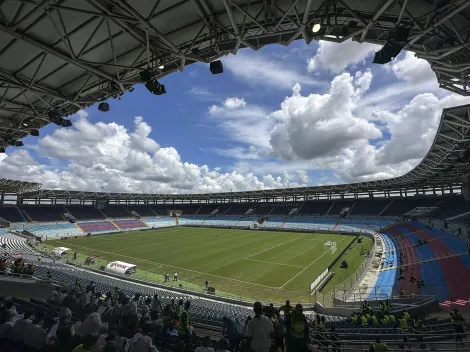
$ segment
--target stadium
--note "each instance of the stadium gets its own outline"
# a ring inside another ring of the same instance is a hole
[[[0,351],[102,351],[208,351],[211,344],[219,351],[419,351],[425,350],[470,351],[467,328],[470,305],[470,104],[441,108],[439,125],[430,149],[417,166],[401,176],[380,180],[341,184],[212,193],[142,193],[49,189],[38,182],[0,178],[1,309]],[[134,0],[0,1],[0,152],[23,145],[22,140],[51,124],[65,128],[73,126],[70,116],[95,104],[101,112],[109,111],[111,98],[118,99],[142,82],[150,93],[160,95],[167,93],[161,79],[194,63],[206,64],[213,75],[223,73],[221,58],[242,49],[255,51],[274,43],[289,46],[293,41],[365,42],[382,46],[374,55],[374,64],[388,64],[404,49],[429,62],[441,89],[460,96],[469,96],[469,74],[470,0],[441,1],[419,0],[354,1],[286,0],[253,1],[245,0],[138,1]],[[264,319],[273,325],[265,337],[255,324]]]

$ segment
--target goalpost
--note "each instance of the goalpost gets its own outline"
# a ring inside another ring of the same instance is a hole
[[[337,249],[337,243],[334,241],[326,241],[324,245],[324,251],[331,251],[332,254],[336,253]]]

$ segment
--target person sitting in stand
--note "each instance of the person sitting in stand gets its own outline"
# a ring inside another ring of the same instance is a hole
[[[372,343],[371,344],[369,348],[369,352],[388,352],[389,350],[386,344],[382,342],[379,336],[378,336],[374,339],[376,340]]]
[[[412,273],[410,278],[410,282],[413,283],[417,281],[417,280],[414,274]]]
[[[417,287],[420,288],[424,286],[424,281],[421,277],[417,282]]]
[[[401,289],[399,295],[400,293],[400,297],[404,297],[405,295],[405,290],[403,289]]]

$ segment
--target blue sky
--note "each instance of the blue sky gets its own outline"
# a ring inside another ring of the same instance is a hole
[[[371,64],[375,46],[350,42],[339,44],[296,41],[288,47],[273,44],[256,52],[246,49],[223,59],[225,73],[212,76],[207,65],[197,63],[162,79],[168,93],[161,96],[151,95],[141,84],[118,100],[110,100],[111,111],[103,114],[94,106],[72,117],[74,127],[66,131],[53,125],[42,128],[40,138],[28,137],[22,150],[10,148],[0,160],[1,177],[43,182],[45,188],[124,191],[141,192],[210,192],[364,181],[397,176],[408,171],[419,162],[428,150],[436,131],[442,108],[467,103],[468,99],[450,94],[438,88],[435,77],[427,62],[416,58],[412,53],[403,53],[390,64],[383,66]]]

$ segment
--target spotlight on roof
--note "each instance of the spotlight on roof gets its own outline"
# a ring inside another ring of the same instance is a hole
[[[27,127],[28,127],[28,124],[24,122],[23,121],[22,126]]]
[[[61,127],[69,127],[73,126],[71,121],[60,116],[60,114],[57,110],[53,110],[53,111],[48,112],[48,116],[50,121],[57,125]]]
[[[406,44],[407,42],[410,31],[410,28],[401,27],[397,27],[389,32],[389,36],[386,42],[381,50],[375,53],[373,63],[378,64],[385,64],[393,60],[400,52]]]
[[[223,65],[221,61],[219,60],[218,60],[210,63],[210,70],[213,75],[219,74],[223,73]]]
[[[315,33],[319,32],[319,31],[321,28],[321,24],[317,23],[315,24],[314,24],[312,28],[312,32]]]
[[[8,140],[7,143],[11,146],[20,147],[24,146],[24,143],[21,141],[10,139],[12,140]]]
[[[133,92],[135,88],[131,86],[131,87],[128,88],[128,90],[129,92]]]
[[[33,136],[38,137],[39,135],[39,130],[37,129],[33,129],[30,131],[30,135]]]
[[[157,67],[161,70],[162,70],[166,67],[163,65],[161,65]]]
[[[6,151],[6,149],[2,147],[0,147],[0,153],[5,153]]]
[[[145,70],[140,72],[140,77],[142,82],[144,83],[149,81],[153,79],[154,77],[155,76],[153,71],[149,69],[147,69]]]
[[[145,85],[145,86],[152,94],[159,95],[166,94],[166,90],[164,85],[160,84],[157,80],[149,80]]]
[[[110,109],[110,107],[108,103],[107,102],[103,102],[98,105],[98,110],[104,112],[108,112]]]

